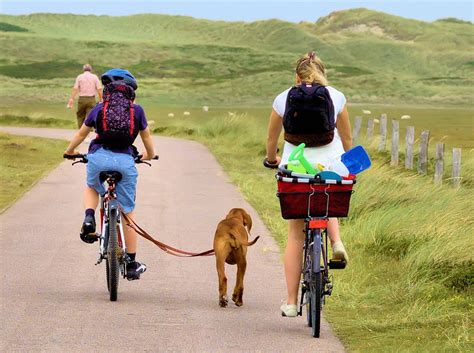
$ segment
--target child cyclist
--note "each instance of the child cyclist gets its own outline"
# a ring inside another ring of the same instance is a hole
[[[320,162],[324,165],[331,160],[336,158],[352,147],[352,139],[348,112],[346,106],[346,99],[343,93],[328,85],[324,64],[314,52],[310,52],[299,59],[296,65],[295,86],[284,91],[275,98],[271,115],[269,120],[265,162],[266,166],[277,167],[288,162],[289,155],[300,143],[304,142],[308,148],[304,150],[307,159],[312,163]],[[304,219],[290,219],[288,223],[288,237],[284,257],[285,273],[288,293],[287,302],[281,306],[282,316],[293,317],[297,316],[297,297],[301,274],[304,239]],[[331,241],[333,258],[348,261],[348,256],[340,237],[337,218],[329,218],[328,233]],[[277,155],[277,147],[279,136],[283,129],[285,141],[282,158]]]
[[[155,156],[153,141],[148,126],[144,111],[141,106],[134,103],[137,82],[133,75],[126,70],[116,68],[106,72],[100,77],[104,86],[103,95],[104,102],[96,105],[91,111],[65,151],[64,156],[78,154],[75,150],[84,140],[92,129],[96,130],[97,136],[90,144],[87,157],[87,186],[84,193],[85,218],[80,233],[80,239],[87,243],[93,243],[97,240],[96,231],[95,210],[98,204],[99,196],[105,193],[104,185],[100,182],[99,175],[101,171],[119,171],[122,175],[122,180],[116,185],[117,199],[125,214],[130,218],[134,218],[133,212],[135,205],[136,186],[138,173],[136,168],[134,159],[138,154],[133,142],[139,134],[145,147],[142,159],[149,160]],[[130,227],[124,227],[127,254],[131,260],[127,267],[127,280],[139,279],[141,273],[146,272],[146,266],[136,261],[137,237],[136,232]]]

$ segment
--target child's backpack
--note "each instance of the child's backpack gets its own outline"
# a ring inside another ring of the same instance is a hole
[[[292,87],[289,92],[287,97],[285,113],[283,118],[284,136],[285,141],[297,145],[304,143],[308,147],[316,147],[329,144],[334,139],[335,120],[333,103],[328,90],[326,87],[318,84],[303,84]]]
[[[137,136],[139,131],[138,124],[135,117],[134,105],[135,93],[133,89],[122,81],[116,81],[108,84],[104,87],[103,106],[102,110],[98,114],[96,124],[96,128],[98,137],[97,142],[108,147],[115,148],[124,148],[132,145]]]

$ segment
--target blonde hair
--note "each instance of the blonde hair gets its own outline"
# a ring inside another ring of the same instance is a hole
[[[307,83],[317,83],[324,86],[328,86],[328,82],[326,76],[326,70],[324,65],[320,58],[316,56],[315,52],[309,52],[299,59],[296,64],[296,72],[301,81]]]
[[[83,67],[83,71],[92,71],[92,68],[90,64],[84,64]]]

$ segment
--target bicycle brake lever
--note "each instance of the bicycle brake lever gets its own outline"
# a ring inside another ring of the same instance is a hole
[[[81,161],[76,161],[71,164],[74,165],[78,163],[81,163]]]

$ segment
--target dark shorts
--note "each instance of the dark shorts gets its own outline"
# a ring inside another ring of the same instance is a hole
[[[78,128],[80,128],[82,125],[85,119],[89,113],[96,104],[95,96],[80,96],[78,100],[77,113],[76,112]]]

